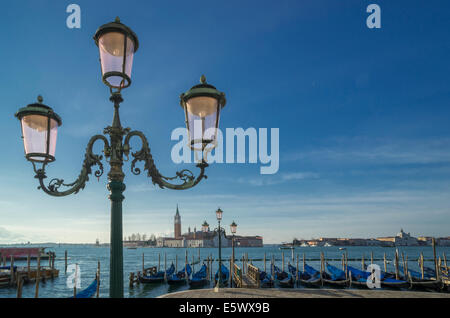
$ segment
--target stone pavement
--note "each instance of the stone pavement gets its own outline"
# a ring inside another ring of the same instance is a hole
[[[256,289],[234,288],[223,288],[217,293],[212,289],[207,289],[189,290],[166,294],[157,298],[450,298],[450,293],[442,292],[443,293],[433,292],[405,291],[379,290],[347,289],[288,289],[266,288]]]

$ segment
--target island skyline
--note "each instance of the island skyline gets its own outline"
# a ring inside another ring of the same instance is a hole
[[[112,21],[117,15],[139,35],[143,46],[134,56],[133,85],[123,92],[121,119],[124,125],[140,128],[149,136],[154,159],[162,173],[169,175],[176,170],[195,168],[193,164],[176,164],[171,159],[171,150],[178,141],[170,140],[174,129],[184,126],[184,115],[179,104],[179,94],[198,82],[202,74],[227,94],[227,105],[221,115],[221,128],[279,128],[279,171],[272,175],[260,175],[260,162],[253,164],[247,155],[244,163],[212,163],[207,171],[208,179],[189,191],[166,191],[154,186],[147,177],[131,175],[129,163],[123,164],[126,172],[123,212],[123,233],[145,232],[170,235],[174,206],[179,202],[186,224],[199,225],[205,219],[213,225],[217,206],[223,208],[225,225],[235,220],[245,235],[262,235],[267,243],[289,242],[295,237],[372,237],[393,235],[402,227],[417,235],[445,237],[450,223],[450,141],[448,79],[448,49],[441,40],[449,37],[444,8],[421,2],[405,11],[405,4],[389,2],[379,3],[386,8],[381,29],[368,29],[366,3],[344,4],[336,2],[263,2],[254,10],[255,2],[243,3],[237,13],[234,4],[225,2],[204,6],[181,2],[177,4],[137,2],[131,7],[114,0],[101,10],[95,1],[79,1],[82,23],[79,29],[67,28],[66,3],[47,4],[7,1],[2,23],[9,26],[0,31],[11,50],[2,50],[4,77],[0,79],[3,90],[0,118],[5,134],[0,143],[6,154],[1,157],[3,183],[0,195],[0,243],[33,241],[82,242],[109,241],[110,217],[106,176],[91,179],[77,195],[63,198],[49,197],[39,190],[31,164],[25,160],[19,120],[12,116],[19,108],[35,102],[38,95],[64,119],[58,133],[55,162],[48,166],[48,182],[55,176],[71,182],[78,176],[89,137],[101,132],[112,120],[109,92],[102,82],[98,59],[98,49],[92,38],[99,25]],[[226,23],[216,23],[219,15],[233,18]],[[192,19],[180,19],[180,12]]]

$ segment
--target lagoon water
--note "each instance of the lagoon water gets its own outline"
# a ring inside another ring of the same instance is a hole
[[[94,280],[97,267],[97,261],[101,262],[101,276],[100,297],[108,297],[109,291],[109,246],[50,244],[46,244],[46,251],[52,251],[56,253],[55,267],[60,270],[59,276],[53,280],[48,280],[40,285],[39,298],[63,298],[73,296],[73,290],[67,286],[67,281],[74,272],[64,273],[64,251],[68,251],[68,264],[79,264],[81,273],[81,289],[85,288]],[[163,294],[189,289],[189,284],[174,287],[167,284],[142,284],[129,288],[129,276],[130,272],[142,271],[142,254],[144,254],[146,268],[158,265],[158,254],[161,254],[161,269],[164,269],[164,254],[167,254],[167,267],[178,258],[178,270],[183,268],[185,260],[185,252],[188,251],[189,262],[192,262],[192,256],[197,261],[199,253],[202,260],[210,256],[218,259],[218,248],[144,248],[130,249],[124,248],[124,297],[150,298],[159,296]],[[327,259],[337,259],[329,262],[340,267],[343,250],[338,247],[297,247],[293,250],[295,254],[293,263],[291,250],[280,250],[277,245],[268,245],[262,248],[235,248],[236,258],[240,259],[244,253],[248,253],[249,259],[261,259],[252,263],[262,269],[264,265],[262,259],[266,253],[268,261],[273,255],[276,259],[276,265],[281,267],[281,256],[284,251],[286,267],[289,260],[295,267],[298,253],[301,267],[304,252],[306,259],[319,259],[323,250]],[[391,261],[388,265],[388,271],[394,271],[393,261],[395,253],[395,248],[377,247],[346,247],[350,265],[359,268],[361,267],[361,261],[354,261],[350,259],[359,259],[364,254],[366,264],[370,264],[370,256],[372,251],[375,259],[374,263],[379,264],[383,270],[383,254],[387,253],[387,258]],[[408,267],[413,270],[419,270],[417,259],[422,251],[425,259],[433,260],[433,249],[429,246],[421,247],[398,247],[400,254],[405,253],[409,258]],[[23,288],[22,297],[34,297],[35,284],[25,284]],[[0,298],[16,297],[16,288],[2,288],[0,292]],[[222,248],[222,258],[226,259],[225,265],[229,268],[229,260],[231,256],[231,248]],[[444,252],[450,258],[450,247],[436,247],[437,253],[441,258]],[[309,265],[319,269],[319,261],[308,261]],[[15,261],[16,266],[26,266],[26,261]],[[426,261],[425,266],[434,267],[434,262]],[[194,272],[200,268],[201,263],[194,265]],[[217,270],[217,260],[213,265],[213,273]],[[48,261],[42,260],[41,265],[48,266]],[[36,266],[36,261],[32,260],[32,266]],[[34,245],[15,245],[29,247]],[[212,283],[204,288],[213,287]],[[237,261],[237,265],[241,266],[241,261]],[[267,268],[269,272],[269,262],[267,261]]]

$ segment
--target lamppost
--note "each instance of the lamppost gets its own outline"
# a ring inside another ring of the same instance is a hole
[[[209,230],[209,225],[206,221],[206,219],[202,225],[203,238],[205,238],[205,232],[206,234]]]
[[[232,274],[234,271],[234,263],[235,259],[234,244],[234,239],[237,228],[237,224],[233,221],[231,225],[230,226],[230,230],[232,234],[232,259],[230,271],[231,275],[234,275]],[[231,279],[231,289],[233,286],[233,279]]]
[[[119,106],[122,101],[121,90],[131,85],[131,72],[134,54],[138,48],[138,38],[134,32],[117,18],[115,21],[101,26],[94,35],[94,40],[99,49],[103,83],[110,88],[111,95],[110,100],[114,105],[112,124],[104,129],[104,135],[95,135],[89,140],[80,174],[74,182],[68,183],[62,179],[54,178],[46,185],[43,180],[47,178],[45,170],[46,166],[55,160],[57,131],[62,122],[60,117],[50,107],[43,104],[43,100],[40,95],[37,102],[20,109],[15,115],[21,123],[26,160],[32,163],[36,178],[39,180],[39,188],[49,195],[59,197],[77,193],[85,187],[93,166],[97,166],[94,176],[100,177],[104,170],[102,161],[103,155],[94,154],[93,147],[95,142],[101,140],[104,145],[103,154],[110,166],[107,188],[110,192],[109,198],[111,202],[110,297],[117,298],[123,297],[123,279],[122,204],[125,186],[123,182],[125,175],[122,169],[123,162],[128,160],[130,153],[133,158],[131,162],[131,172],[138,176],[142,171],[135,164],[142,161],[148,177],[161,188],[180,190],[192,188],[204,178],[206,179],[205,170],[208,166],[206,160],[200,159],[196,166],[201,170],[196,178],[190,170],[185,169],[178,172],[172,177],[163,176],[156,167],[152,157],[147,139],[143,133],[122,127],[119,115]],[[206,78],[202,75],[200,84],[194,86],[180,97],[180,104],[185,114],[185,121],[190,139],[190,149],[205,152],[215,147],[220,111],[226,103],[225,94],[206,82]],[[133,152],[129,142],[132,137],[138,137],[142,143],[141,149]],[[169,181],[178,179],[179,182],[171,183]],[[193,124],[201,121],[201,126]]]
[[[218,228],[214,230],[218,233],[219,256],[218,277],[217,283],[215,288],[215,292],[219,292],[220,284],[221,284],[222,268],[221,249],[221,228],[220,224],[222,217],[223,212],[219,207],[218,210],[216,212],[216,217],[218,221]]]

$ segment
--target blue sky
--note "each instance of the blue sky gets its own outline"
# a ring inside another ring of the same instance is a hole
[[[172,129],[184,126],[184,117],[178,102],[179,94],[197,83],[201,73],[228,97],[221,118],[221,128],[280,128],[280,169],[276,175],[259,175],[260,164],[214,164],[207,171],[209,178],[190,191],[157,190],[145,176],[133,176],[125,164],[124,233],[170,233],[177,202],[180,206],[183,228],[199,226],[205,218],[212,225],[218,205],[224,210],[224,223],[236,220],[239,234],[262,235],[267,244],[313,237],[370,237],[395,234],[401,227],[415,235],[447,236],[450,222],[450,82],[448,1],[249,1],[10,1],[3,3],[0,33],[3,45],[0,51],[2,106],[0,110],[3,133],[0,140],[2,179],[0,195],[0,243],[28,241],[94,242],[97,237],[103,242],[109,241],[109,205],[105,175],[98,183],[94,176],[80,194],[62,198],[50,197],[38,190],[31,164],[24,159],[19,122],[13,116],[17,109],[35,101],[38,94],[62,117],[63,124],[59,131],[55,162],[48,169],[48,176],[72,180],[78,175],[89,136],[102,132],[112,119],[112,104],[108,101],[109,91],[101,81],[98,51],[92,38],[98,26],[111,21],[117,16],[137,33],[141,45],[135,56],[131,86],[124,91],[120,117],[124,126],[143,131],[147,135],[157,167],[167,176],[190,165],[175,165],[170,159]],[[381,8],[381,29],[367,29],[366,6],[376,2]],[[71,2],[81,6],[81,29],[68,29],[66,8]]]

